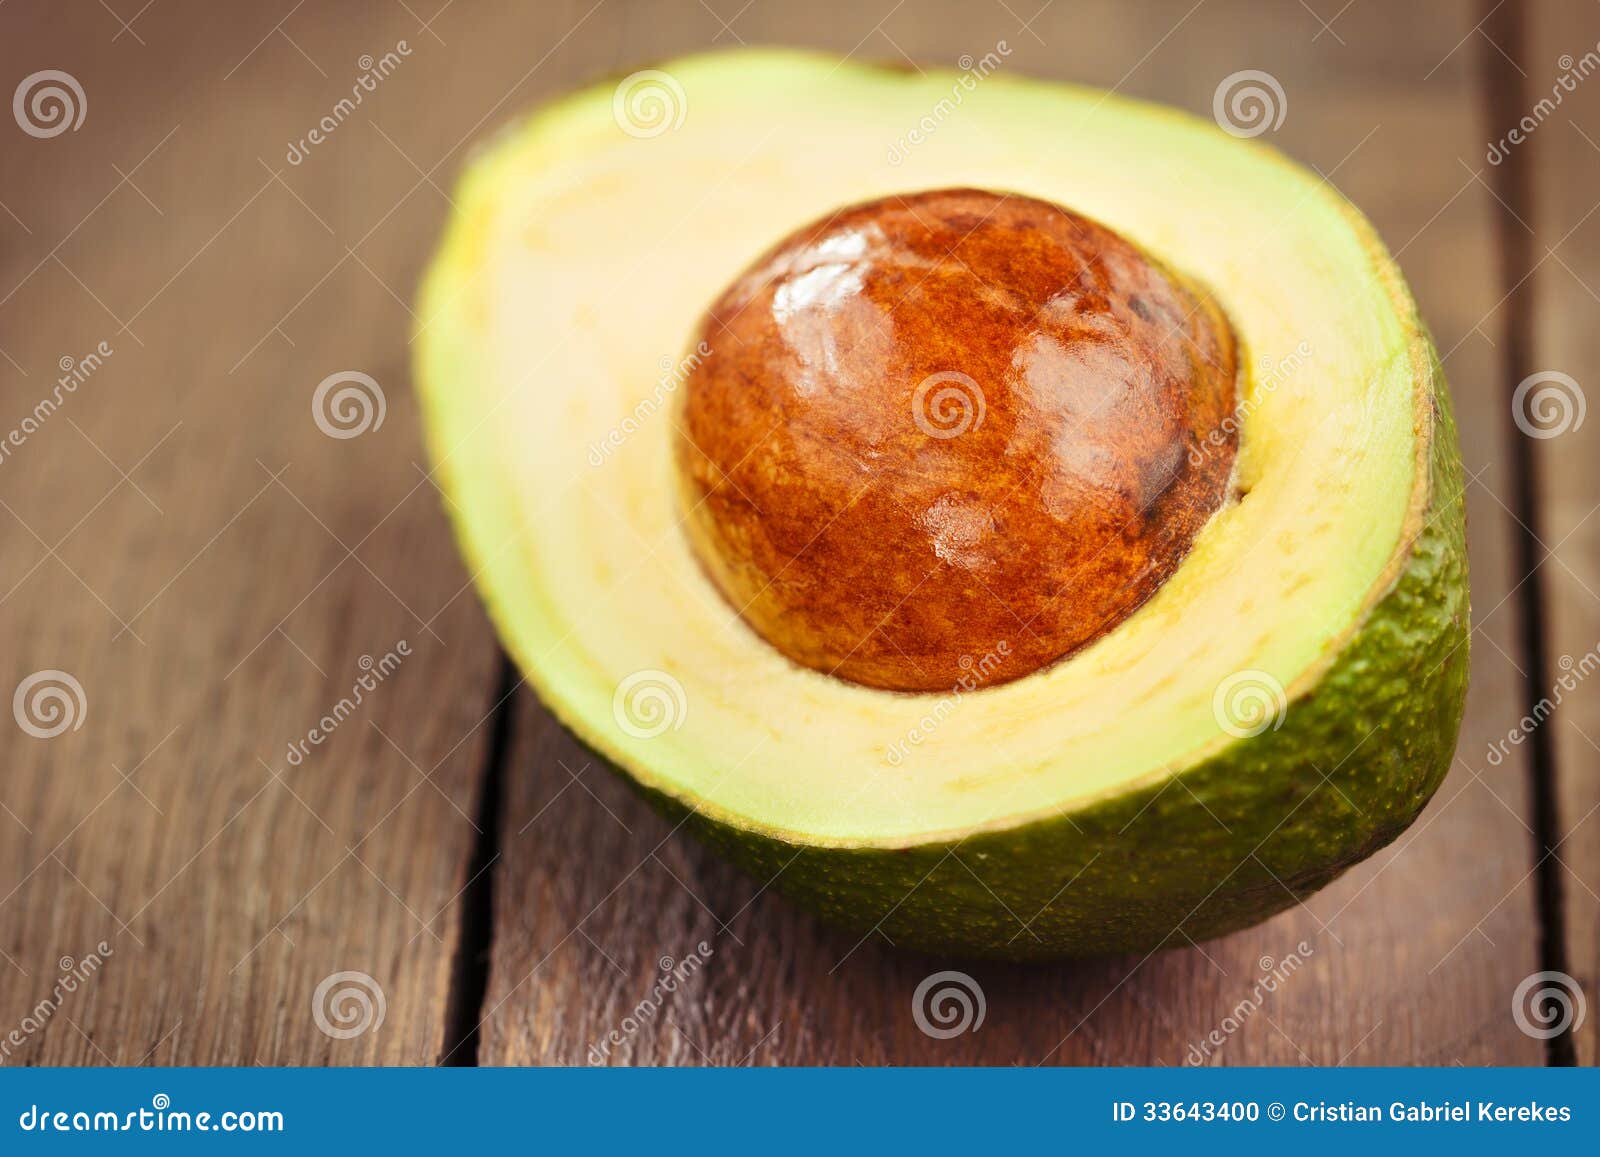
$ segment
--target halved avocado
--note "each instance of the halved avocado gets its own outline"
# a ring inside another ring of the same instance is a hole
[[[1266,148],[1172,111],[1094,91],[997,75],[905,74],[792,51],[746,50],[680,59],[653,73],[667,120],[641,133],[617,85],[604,84],[561,100],[498,138],[471,163],[420,303],[416,364],[429,444],[471,572],[506,645],[549,709],[667,813],[773,887],[830,918],[920,949],[1020,958],[1147,950],[1233,931],[1297,902],[1396,837],[1419,813],[1450,765],[1467,683],[1468,591],[1458,448],[1440,363],[1397,268],[1364,218],[1325,183]],[[1017,678],[972,677],[943,692],[870,686],[794,662],[746,622],[695,553],[675,450],[685,386],[704,358],[696,344],[713,301],[775,243],[849,205],[940,189],[985,189],[1063,207],[1124,237],[1221,307],[1238,347],[1235,408],[1222,429],[1238,443],[1226,494],[1151,596],[1084,646]]]

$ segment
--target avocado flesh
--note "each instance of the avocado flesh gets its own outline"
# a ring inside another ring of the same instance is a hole
[[[509,649],[553,713],[662,807],[758,876],[828,916],[919,948],[1024,958],[1144,949],[1228,932],[1294,903],[1400,833],[1447,771],[1465,695],[1468,618],[1460,466],[1442,373],[1400,274],[1363,218],[1327,186],[1271,151],[1179,114],[1091,91],[998,76],[965,87],[954,72],[915,77],[801,53],[740,50],[668,63],[688,102],[679,128],[645,140],[619,130],[609,83],[562,100],[501,137],[467,171],[449,233],[424,285],[416,346],[428,441],[470,568]],[[795,228],[840,206],[891,193],[962,185],[1013,191],[1060,203],[1109,225],[1214,292],[1233,322],[1250,374],[1241,384],[1238,490],[1155,597],[1089,648],[1035,675],[954,696],[877,691],[795,667],[740,622],[695,565],[681,531],[671,468],[671,373],[708,302],[758,253]],[[1276,728],[1242,739],[1225,731],[1212,706],[1217,687],[1240,671],[1265,672],[1285,688],[1289,707]],[[669,728],[645,737],[618,727],[613,697],[629,675],[666,671],[683,691]],[[935,127],[910,149],[895,143],[927,122]],[[961,106],[948,117],[926,119],[956,92]]]

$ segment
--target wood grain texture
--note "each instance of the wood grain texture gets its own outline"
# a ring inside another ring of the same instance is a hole
[[[357,58],[418,31],[400,7],[374,21],[353,7],[319,11],[272,35],[278,14],[190,2],[154,5],[128,36],[100,5],[19,4],[0,12],[0,71],[9,86],[38,68],[68,69],[84,87],[88,112],[80,131],[34,140],[7,119],[0,134],[1,425],[9,430],[55,389],[60,360],[113,351],[0,466],[0,627],[5,697],[31,672],[60,668],[80,681],[87,705],[79,729],[37,740],[5,718],[0,796],[0,1028],[10,1063],[431,1063],[440,1052],[475,805],[498,671],[496,649],[449,544],[436,493],[423,476],[407,377],[408,297],[445,204],[376,128],[406,139],[426,104],[397,77],[298,168],[284,153],[358,75]],[[313,391],[328,374],[369,373],[387,397],[384,424],[355,439],[326,437],[313,419]],[[341,970],[365,972],[382,989],[386,1016],[378,1031],[338,1040],[318,1029],[312,999],[320,981]],[[77,968],[104,941],[110,951],[98,973],[45,1013],[65,957]],[[379,662],[404,642],[410,653],[345,716],[365,656]],[[289,745],[338,712],[330,738],[291,763]]]
[[[1318,167],[1368,212],[1399,257],[1444,353],[1462,424],[1477,618],[1468,719],[1457,766],[1422,819],[1394,845],[1304,905],[1258,928],[1193,950],[1048,968],[1013,968],[916,958],[823,927],[675,834],[572,743],[524,693],[515,718],[495,875],[494,936],[480,1050],[482,1063],[1183,1063],[1214,1028],[1227,1036],[1205,1063],[1540,1063],[1544,1046],[1519,1030],[1510,1014],[1511,992],[1540,965],[1527,762],[1519,750],[1492,766],[1482,755],[1521,698],[1505,447],[1507,421],[1495,350],[1504,339],[1492,195],[1471,169],[1485,136],[1476,6],[1444,2],[1375,9],[1352,6],[1327,29],[1303,5],[1090,4],[1046,9],[1026,27],[1000,7],[910,3],[887,14],[847,3],[804,10],[756,5],[734,22],[741,39],[805,43],[865,56],[948,62],[1007,39],[1016,71],[1082,80],[1208,112],[1219,81],[1237,69],[1266,69],[1283,81],[1289,104],[1277,144]],[[574,35],[569,51],[618,69],[732,37],[683,5],[637,5],[603,34],[591,26]],[[911,1013],[917,984],[943,967],[964,967],[983,988],[988,1010],[980,1031],[938,1040],[919,1032]],[[511,73],[495,34],[456,24],[453,31],[488,71]],[[1294,976],[1242,1017],[1239,1004],[1293,953],[1304,961]],[[655,986],[693,955],[697,971],[662,997]]]
[[[1600,687],[1594,686],[1596,652],[1600,645],[1600,423],[1593,412],[1581,421],[1577,404],[1600,405],[1593,368],[1600,363],[1600,332],[1595,325],[1600,293],[1600,87],[1593,76],[1600,47],[1600,13],[1583,4],[1529,5],[1528,49],[1519,62],[1525,71],[1522,106],[1509,111],[1490,137],[1507,155],[1502,164],[1528,165],[1535,197],[1531,213],[1507,226],[1523,233],[1528,248],[1527,285],[1532,298],[1533,339],[1523,369],[1530,374],[1567,374],[1578,388],[1546,376],[1520,407],[1530,428],[1544,435],[1532,440],[1540,499],[1536,551],[1548,622],[1544,692],[1555,765],[1558,811],[1550,864],[1564,897],[1566,955],[1571,974],[1587,993],[1588,1015],[1575,1034],[1578,1057],[1583,1064],[1600,1063],[1600,799]],[[1507,734],[1530,735],[1533,729],[1507,719]],[[1520,145],[1505,139],[1519,125],[1527,136]],[[1553,390],[1541,404],[1532,399]]]

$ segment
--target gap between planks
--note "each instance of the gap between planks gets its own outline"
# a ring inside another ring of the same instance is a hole
[[[1502,209],[1495,217],[1502,286],[1506,295],[1507,317],[1501,363],[1506,392],[1504,414],[1512,414],[1511,391],[1532,371],[1535,309],[1534,236],[1520,222],[1535,223],[1535,167],[1530,150],[1515,150],[1487,176]],[[1549,671],[1547,598],[1539,560],[1541,508],[1533,441],[1508,420],[1503,424],[1511,463],[1512,501],[1517,525],[1512,531],[1516,576],[1522,580],[1516,594],[1526,666],[1524,707],[1530,714],[1547,692]],[[1540,966],[1544,971],[1571,973],[1565,930],[1564,887],[1555,851],[1561,836],[1553,737],[1549,728],[1535,728],[1529,737],[1529,772],[1533,805],[1537,919],[1540,930]],[[1529,22],[1522,4],[1483,2],[1488,38],[1478,47],[1485,79],[1484,109],[1491,125],[1516,123],[1529,99],[1529,83],[1514,62],[1525,57]],[[1575,1043],[1571,1026],[1546,1042],[1547,1064],[1561,1066],[1576,1065]]]
[[[523,682],[512,659],[502,650],[494,703],[491,735],[480,780],[476,822],[479,829],[461,898],[461,913],[457,955],[452,962],[449,999],[445,1012],[440,1065],[450,1067],[476,1067],[479,1062],[480,1030],[491,967],[494,932],[494,885],[500,854],[502,808],[512,745],[516,694]]]

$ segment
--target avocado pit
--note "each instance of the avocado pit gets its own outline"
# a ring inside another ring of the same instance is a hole
[[[1226,494],[1235,452],[1236,341],[1226,318],[1210,296],[1110,229],[1053,203],[973,189],[950,189],[884,198],[841,210],[792,234],[760,258],[712,304],[696,336],[705,350],[679,392],[674,461],[685,530],[695,555],[719,591],[755,631],[794,662],[856,683],[899,691],[937,691],[1022,677],[1091,643],[1130,615],[1170,577]]]

